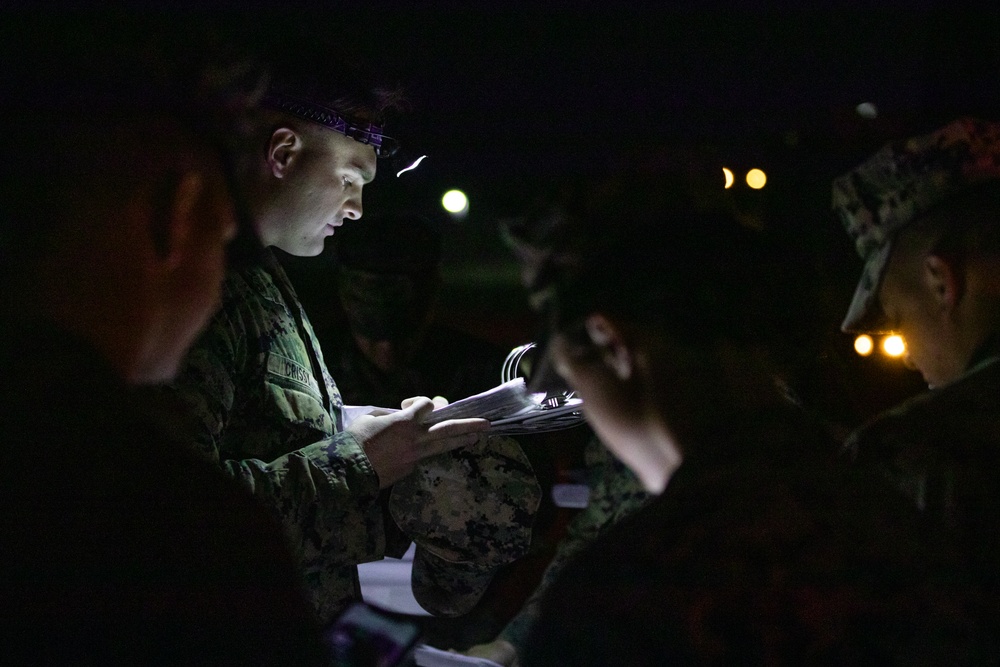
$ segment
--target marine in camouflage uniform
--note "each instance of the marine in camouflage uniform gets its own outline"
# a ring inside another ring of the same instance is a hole
[[[849,437],[844,448],[851,458],[878,465],[969,559],[978,582],[988,596],[1000,592],[1000,571],[995,562],[1000,543],[1000,382],[1000,328],[996,314],[1000,300],[995,280],[1000,273],[1000,248],[996,242],[1000,216],[1000,124],[962,118],[932,133],[886,146],[866,162],[833,182],[833,206],[866,265],[843,327],[844,331],[879,331],[898,328],[914,351],[919,343],[923,357],[912,360],[932,389],[874,418]],[[911,310],[904,319],[890,313],[898,309],[899,293],[885,293],[890,279],[900,281],[907,264],[893,253],[942,262],[958,277],[957,304],[926,309],[946,313],[948,325],[924,324],[924,330],[914,329],[915,318]],[[949,374],[932,365],[940,358],[958,360]],[[922,244],[916,254],[905,244]],[[990,622],[994,632],[1000,625],[996,620]]]
[[[1000,545],[1000,454],[1000,355],[990,355],[977,363],[959,380],[915,397],[880,415],[850,436],[845,446],[854,458],[887,464],[887,474],[914,502],[918,508],[957,533],[956,537],[964,543],[964,550],[974,558],[977,571],[994,585],[1000,582],[1000,573],[995,560]]]
[[[327,622],[360,596],[356,565],[389,555],[400,557],[412,538],[417,544],[413,578],[414,595],[431,613],[457,615],[474,606],[497,568],[527,552],[532,520],[540,498],[540,488],[522,451],[511,439],[482,437],[478,444],[426,460],[393,488],[387,504],[380,496],[379,481],[357,438],[344,430],[341,394],[327,371],[313,330],[285,273],[269,250],[263,250],[258,260],[227,276],[220,310],[191,353],[173,389],[193,407],[201,422],[198,446],[276,512],[298,554],[320,619]]]
[[[712,445],[735,453],[730,460],[693,455],[680,466],[663,493],[598,536],[583,555],[568,562],[539,604],[538,617],[519,648],[521,666],[528,667],[562,664],[650,666],[688,664],[987,664],[971,658],[960,604],[953,605],[954,590],[935,579],[951,552],[919,544],[921,525],[902,497],[865,467],[832,467],[813,453],[830,451],[823,427],[790,405],[744,421],[725,414]]]
[[[344,225],[331,240],[336,253],[336,288],[347,325],[317,332],[329,366],[348,404],[394,407],[410,396],[441,396],[456,399],[486,391],[498,385],[507,351],[502,347],[438,321],[437,310],[442,284],[441,272],[443,232],[428,219],[414,213],[367,215],[362,225]]]

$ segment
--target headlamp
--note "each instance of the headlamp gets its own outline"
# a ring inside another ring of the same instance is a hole
[[[327,128],[351,138],[363,144],[372,145],[378,158],[392,157],[399,150],[399,143],[394,139],[384,134],[382,126],[371,123],[361,123],[350,120],[335,110],[317,103],[281,94],[270,93],[262,99],[261,106],[293,115],[322,125]]]

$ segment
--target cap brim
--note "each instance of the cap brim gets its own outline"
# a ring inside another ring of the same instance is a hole
[[[442,560],[418,545],[414,554],[411,578],[411,590],[419,605],[434,616],[455,617],[470,613],[482,598],[497,571],[496,567],[481,566],[475,563],[458,563]]]
[[[390,496],[389,511],[396,525],[417,544],[412,583],[413,594],[422,607],[436,615],[453,616],[467,613],[479,600],[498,568],[526,555],[531,544],[532,528],[542,492],[531,465],[520,446],[513,439],[499,436],[485,436],[475,444],[422,460],[412,473],[394,485]]]
[[[841,331],[849,333],[872,332],[882,325],[882,313],[877,296],[892,250],[892,244],[891,240],[869,256],[865,263],[862,274],[854,294],[846,316],[841,325]]]

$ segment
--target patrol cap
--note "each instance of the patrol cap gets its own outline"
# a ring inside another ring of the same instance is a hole
[[[834,180],[832,190],[832,207],[854,242],[857,252],[865,262],[862,275],[841,328],[845,332],[862,331],[873,326],[879,314],[877,295],[893,246],[896,233],[939,204],[986,181],[1000,178],[1000,123],[962,117],[931,133],[886,145],[867,161],[848,173]]]
[[[421,462],[411,474],[393,486],[389,506],[393,521],[417,544],[411,585],[416,600],[431,613],[442,616],[458,616],[471,610],[480,599],[499,568],[525,555],[530,547],[533,521],[541,499],[541,488],[529,462],[517,442],[507,437],[483,435],[476,444],[447,452]]]
[[[339,297],[352,331],[374,341],[394,341],[403,340],[415,335],[421,328],[431,310],[432,294],[426,285],[405,274],[384,274],[344,267],[339,267],[337,281]]]

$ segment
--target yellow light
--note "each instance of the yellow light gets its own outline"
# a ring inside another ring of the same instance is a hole
[[[854,350],[861,356],[867,356],[871,354],[874,348],[874,343],[872,338],[866,334],[862,334],[857,337],[854,342]]]
[[[906,352],[906,346],[904,340],[900,335],[891,335],[882,340],[882,349],[885,354],[891,357],[900,357]]]
[[[746,179],[747,185],[753,189],[760,189],[765,186],[767,178],[765,173],[762,170],[754,168],[747,172]]]
[[[469,204],[467,196],[461,190],[450,190],[443,195],[441,201],[443,208],[447,211],[453,214],[457,214],[465,212],[468,208]]]
[[[730,169],[723,167],[723,171],[725,179],[725,183],[724,188],[727,189],[731,188],[734,183],[734,174]]]

